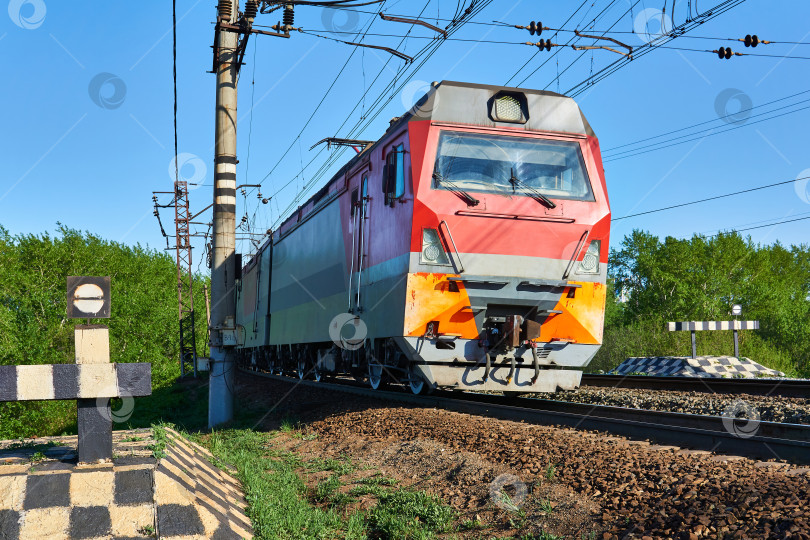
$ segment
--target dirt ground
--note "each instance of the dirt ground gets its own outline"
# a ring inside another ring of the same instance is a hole
[[[465,520],[477,520],[490,528],[470,531],[471,538],[546,533],[570,538],[785,538],[810,539],[810,511],[806,503],[810,494],[810,470],[775,461],[761,462],[640,443],[596,433],[498,420],[429,408],[409,407],[322,389],[252,377],[241,373],[238,378],[238,393],[243,402],[273,411],[263,419],[261,428],[276,429],[284,419],[293,419],[309,436],[288,439],[284,444],[310,455],[345,457],[374,467],[405,485],[434,493],[463,514]]]

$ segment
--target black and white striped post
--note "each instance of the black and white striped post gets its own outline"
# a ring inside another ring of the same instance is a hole
[[[112,459],[112,417],[109,398],[121,398],[151,395],[151,363],[110,364],[109,347],[109,332],[107,326],[86,324],[75,326],[75,364],[33,365],[14,365],[0,366],[0,401],[57,400],[77,399],[78,456],[80,462],[86,463]],[[68,318],[110,318],[110,277],[68,277]]]
[[[730,321],[700,321],[678,322],[668,322],[668,331],[691,331],[692,359],[697,357],[696,342],[696,331],[734,330],[734,357],[739,359],[739,351],[738,330],[759,330],[759,321],[746,321],[732,320]]]

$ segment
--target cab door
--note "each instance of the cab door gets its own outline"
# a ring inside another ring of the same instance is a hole
[[[368,171],[361,173],[360,184],[357,189],[358,193],[352,196],[353,208],[352,220],[354,227],[353,243],[355,246],[352,264],[355,270],[355,275],[350,288],[350,312],[358,314],[363,312],[362,296],[363,280],[363,272],[368,260],[368,235],[369,231],[368,222],[369,199],[368,194]]]

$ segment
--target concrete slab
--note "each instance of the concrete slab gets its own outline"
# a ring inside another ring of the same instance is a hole
[[[784,373],[770,369],[745,357],[739,358],[727,356],[699,356],[695,358],[685,357],[632,357],[627,359],[610,373],[619,375],[642,374],[661,376],[679,376],[705,378],[743,378],[768,377],[783,377]]]
[[[213,466],[211,455],[203,448],[188,441],[172,430],[167,430],[169,442],[163,459],[156,459],[148,447],[154,443],[151,430],[130,430],[113,432],[113,462],[79,466],[76,462],[76,437],[56,437],[0,442],[0,539],[38,538],[133,538],[151,535],[174,540],[182,538],[252,538],[252,527],[244,511],[246,505],[239,483],[227,473]]]

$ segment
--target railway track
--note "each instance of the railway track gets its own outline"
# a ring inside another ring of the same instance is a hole
[[[317,382],[241,369],[245,373],[290,383],[322,388],[377,399],[437,408],[506,420],[519,421],[537,424],[565,426],[585,430],[596,430],[637,440],[760,459],[776,459],[810,465],[810,426],[772,422],[754,422],[720,417],[645,410],[516,397],[507,399],[501,396],[460,392],[440,391],[424,396],[397,391],[373,390],[348,379],[335,382]]]
[[[630,375],[607,375],[583,374],[580,386],[638,389],[667,390],[725,394],[746,394],[779,397],[810,398],[810,381],[804,380],[695,378],[685,377]]]

